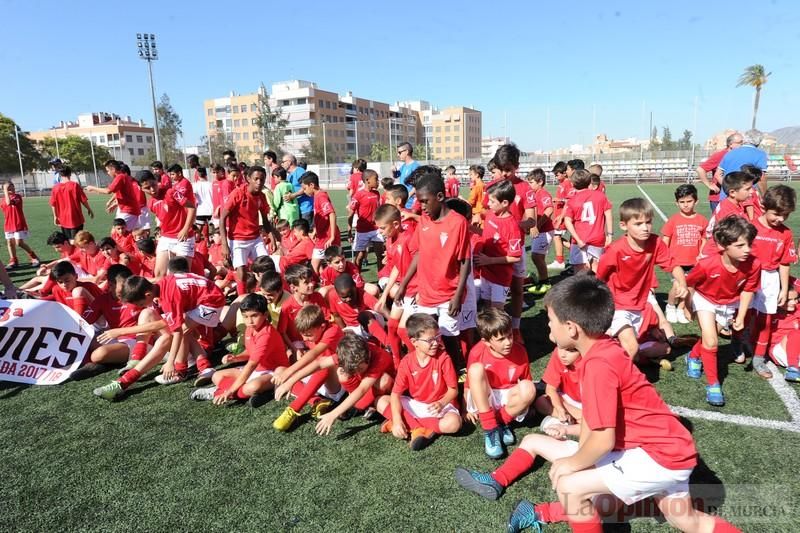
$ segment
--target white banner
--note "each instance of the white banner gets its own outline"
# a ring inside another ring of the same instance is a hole
[[[74,311],[57,302],[33,300],[0,300],[0,380],[30,384],[51,385],[63,382],[76,370],[83,361],[94,335],[94,329]]]

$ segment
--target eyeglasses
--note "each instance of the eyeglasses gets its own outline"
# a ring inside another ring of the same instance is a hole
[[[423,338],[419,338],[416,340],[423,342],[424,342],[429,345],[437,344],[441,343],[442,337],[442,335],[438,335],[428,339]]]
[[[398,155],[402,155],[404,153],[408,151],[405,149],[401,149],[403,150],[398,150],[397,153]]]

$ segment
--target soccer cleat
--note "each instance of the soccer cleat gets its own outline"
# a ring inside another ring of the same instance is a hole
[[[279,417],[274,420],[273,424],[273,428],[279,431],[285,432],[289,430],[299,416],[299,415],[295,410],[288,406]]]
[[[92,393],[96,396],[106,400],[111,401],[115,400],[119,398],[124,394],[124,390],[121,385],[118,381],[113,381],[106,385],[94,389]]]
[[[383,433],[391,433],[393,429],[393,424],[391,419],[386,419],[382,424],[380,428],[380,432]]]
[[[686,370],[687,376],[693,379],[701,379],[702,375],[703,368],[701,360],[687,356],[686,358],[687,368]]]
[[[466,381],[467,377],[467,372],[465,368],[464,369],[460,369],[458,372],[458,383],[463,385]]]
[[[124,375],[127,371],[134,369],[139,362],[140,361],[134,360],[129,360],[124,367],[118,370],[117,374],[120,376]]]
[[[752,361],[753,369],[760,377],[767,380],[772,379],[773,375],[772,373],[766,365],[763,357],[753,357]]]
[[[690,324],[692,321],[688,318],[687,318],[686,314],[683,309],[678,309],[677,312],[677,322],[680,324]]]
[[[7,263],[5,265],[6,270],[12,270],[18,267],[18,263],[16,259],[12,259]]]
[[[662,358],[659,360],[659,364],[660,368],[666,371],[671,371],[673,370],[673,366],[671,362],[667,359],[666,358]]]
[[[668,322],[673,323],[678,323],[678,313],[677,308],[671,305],[667,305],[665,311],[665,315]]]
[[[542,532],[543,523],[536,514],[533,503],[527,500],[520,500],[515,505],[507,522],[507,533],[517,533],[527,528],[531,528],[538,533]]]
[[[195,389],[190,395],[190,399],[196,401],[211,401],[214,399],[214,395],[217,390],[217,387],[208,387]]]
[[[185,380],[186,376],[181,373],[176,373],[170,378],[165,378],[164,374],[160,374],[153,380],[157,383],[161,385],[171,385],[179,383]]]
[[[429,429],[421,427],[412,430],[409,446],[414,451],[419,451],[431,444],[436,437],[436,433]]]
[[[500,427],[502,434],[502,441],[505,446],[510,446],[515,444],[516,440],[515,435],[509,426],[502,426]]]
[[[541,283],[537,286],[538,290],[537,294],[538,294],[542,295],[547,293],[552,287],[551,283],[547,282],[543,283]]]
[[[32,257],[31,259],[31,263],[30,263],[32,267],[37,267],[41,265],[40,260],[36,257]]]
[[[247,401],[248,406],[255,409],[260,407],[264,405],[270,401],[274,396],[274,391],[270,390],[266,391],[257,393],[250,397]]]
[[[706,402],[713,406],[720,407],[725,406],[725,401],[720,384],[716,383],[706,386]]]
[[[321,418],[325,414],[330,411],[333,404],[332,400],[328,399],[321,399],[317,401],[312,403],[310,411],[312,418],[317,419]]]
[[[559,262],[555,260],[554,261],[546,266],[550,270],[555,270],[564,269],[565,267],[566,266],[564,262]]]
[[[800,382],[800,368],[796,367],[788,367],[786,373],[785,371],[784,379],[789,382],[793,382],[796,383]]]
[[[212,368],[206,368],[199,373],[193,383],[194,387],[203,387],[210,384],[212,382],[212,378],[216,370]]]
[[[488,500],[497,500],[504,493],[504,487],[497,482],[490,474],[476,471],[471,471],[461,467],[457,467],[455,471],[455,477],[459,486]]]
[[[502,434],[500,428],[496,428],[488,431],[484,431],[484,444],[486,455],[493,459],[500,459],[505,453],[502,443]]]

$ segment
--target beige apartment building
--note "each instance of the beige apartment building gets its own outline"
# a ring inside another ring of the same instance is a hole
[[[60,122],[59,125],[46,130],[30,132],[29,137],[35,141],[42,141],[47,138],[63,139],[70,135],[78,136],[91,139],[94,144],[106,147],[114,158],[132,166],[135,159],[155,152],[154,131],[152,127],[145,126],[143,120],[133,121],[130,116],[122,117],[116,114],[101,112],[80,114],[77,121]]]
[[[430,115],[431,134],[429,138],[433,158],[438,160],[461,159],[474,159],[481,158],[482,152],[482,115],[480,111],[462,106],[454,106],[432,111]]]

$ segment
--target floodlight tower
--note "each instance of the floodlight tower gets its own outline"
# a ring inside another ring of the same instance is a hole
[[[138,53],[139,57],[147,62],[148,68],[150,89],[154,116],[154,126],[155,142],[156,158],[161,162],[161,149],[157,110],[154,88],[152,65],[152,61],[158,60],[158,52],[156,46],[156,38],[154,34],[150,33],[136,33]]]

